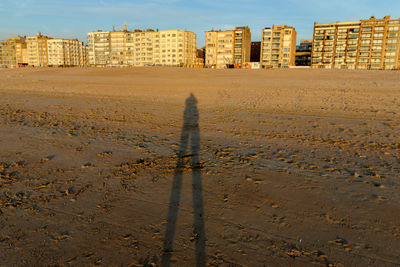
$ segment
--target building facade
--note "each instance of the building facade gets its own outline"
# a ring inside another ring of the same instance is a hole
[[[351,22],[323,23],[314,23],[314,29],[312,59],[312,68],[325,68],[330,69],[334,68],[341,69],[400,69],[400,19],[391,19],[389,15],[381,19],[377,19],[373,17],[367,20],[363,20]]]
[[[25,37],[10,37],[5,41],[1,41],[0,44],[0,67],[14,68],[19,66],[19,64],[22,64],[24,60],[23,58],[24,54],[26,58],[26,48]]]
[[[27,58],[26,63],[31,66],[48,66],[48,56],[47,41],[53,39],[50,37],[42,35],[40,32],[36,36],[32,37],[28,37],[26,38],[27,50]]]
[[[194,67],[196,59],[196,36],[193,32],[180,30],[155,31],[150,29],[143,31],[139,30],[129,31],[125,29],[120,31],[105,32],[101,31],[88,33],[89,57],[89,65],[94,66],[174,66]]]
[[[242,67],[245,63],[250,61],[251,43],[251,33],[249,28],[247,26],[243,27],[236,27],[235,30],[217,31],[212,30],[206,32],[206,48],[205,65],[206,67],[221,68],[226,68],[231,65],[235,65],[235,67]]]
[[[84,44],[76,39],[52,39],[47,41],[48,57],[48,66],[85,66],[87,61],[87,50]]]
[[[164,66],[175,66],[194,67],[196,60],[196,35],[192,32],[188,31],[176,30],[172,30],[168,31],[160,31],[160,60],[155,62],[160,62]]]
[[[205,66],[215,68],[227,68],[227,65],[233,64],[234,60],[234,30],[222,31],[212,31],[214,30],[206,32],[206,59]]]
[[[283,25],[275,25],[271,28],[264,28],[262,31],[261,42],[260,63],[262,68],[287,68],[295,65],[295,61],[296,41],[297,34],[295,28],[289,26]]]
[[[251,51],[250,62],[260,62],[260,56],[261,46],[261,42],[259,41],[255,41],[257,42],[251,42]]]
[[[92,32],[88,33],[88,49],[89,65],[91,66],[104,67],[110,65],[110,32],[100,30],[96,32]]]
[[[312,43],[312,40],[301,40],[300,43],[300,45],[296,46],[296,50],[295,61],[296,66],[311,66]]]
[[[196,56],[195,67],[198,68],[202,68],[204,67],[205,57],[205,46],[201,48],[196,50]]]
[[[245,27],[236,27],[234,33],[234,64],[239,67],[243,67],[245,63],[250,62],[251,46],[251,34],[250,30],[248,26],[243,26]]]

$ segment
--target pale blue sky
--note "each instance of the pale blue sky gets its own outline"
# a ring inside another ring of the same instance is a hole
[[[259,40],[263,28],[270,27],[274,24],[286,24],[296,28],[298,35],[298,40],[312,38],[313,22],[324,22],[347,21],[369,18],[370,16],[381,17],[389,15],[394,18],[400,17],[400,0],[298,0],[185,0],[152,0],[146,1],[130,0],[0,0],[0,41],[10,36],[23,35],[34,35],[39,31],[46,35],[63,38],[77,38],[87,43],[87,32],[99,30],[111,30],[113,26],[120,29],[126,21],[129,29],[143,29],[150,28],[163,30],[174,29],[184,29],[194,31],[197,35],[198,48],[204,45],[204,32],[211,29],[231,29],[237,26],[250,26],[253,41]]]

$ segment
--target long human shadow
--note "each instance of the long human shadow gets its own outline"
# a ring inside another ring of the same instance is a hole
[[[194,218],[192,240],[196,242],[195,247],[196,266],[206,266],[205,239],[206,241],[203,213],[203,207],[202,184],[200,160],[199,152],[200,146],[199,115],[197,107],[197,100],[192,93],[186,100],[186,104],[183,116],[183,125],[181,134],[180,145],[171,191],[167,225],[164,242],[162,261],[161,266],[170,266],[170,260],[173,250],[173,244],[176,228],[176,224],[179,208],[182,185],[183,172],[187,158],[191,157],[190,165],[192,173],[192,201],[194,212]],[[185,154],[188,148],[189,141],[190,139],[191,154]]]

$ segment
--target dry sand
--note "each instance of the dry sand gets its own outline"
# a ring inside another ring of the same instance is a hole
[[[195,265],[226,266],[309,266],[400,266],[400,72],[384,71],[296,70],[206,70],[171,68],[99,69],[35,69],[0,70],[0,262],[4,265],[30,266],[34,265],[179,266]]]

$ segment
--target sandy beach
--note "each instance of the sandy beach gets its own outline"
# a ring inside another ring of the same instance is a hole
[[[48,68],[0,69],[0,265],[11,266],[262,266],[400,266],[400,72],[302,69],[262,70],[221,70],[148,67],[144,68]]]

